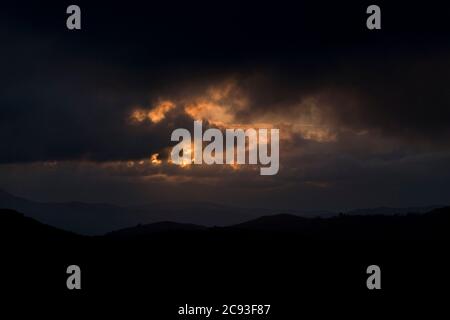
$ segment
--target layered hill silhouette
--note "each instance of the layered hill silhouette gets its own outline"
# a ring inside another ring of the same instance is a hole
[[[84,235],[100,235],[110,232],[139,225],[144,225],[164,221],[169,221],[184,224],[194,224],[208,227],[217,226],[221,227],[234,225],[264,216],[277,214],[285,212],[293,215],[309,217],[330,217],[338,214],[328,211],[303,211],[281,210],[262,208],[245,208],[222,205],[206,202],[162,202],[136,206],[122,206],[100,203],[69,202],[61,203],[50,203],[38,202],[15,196],[0,189],[0,208],[11,209],[22,213],[43,223],[65,230]],[[440,206],[431,206],[429,207],[395,208],[382,207],[371,209],[362,209],[346,212],[350,215],[381,214],[393,214],[413,212],[418,213],[427,212]]]
[[[321,240],[332,239],[354,239],[360,241],[366,240],[373,241],[380,239],[400,240],[413,239],[442,238],[446,236],[448,227],[450,227],[450,206],[432,210],[427,213],[413,213],[393,215],[341,215],[325,218],[318,217],[312,218],[306,218],[288,214],[282,214],[265,216],[242,223],[225,227],[215,227],[209,228],[197,225],[181,224],[167,222],[143,225],[116,231],[106,234],[110,237],[144,237],[166,232],[205,232],[210,233],[257,234],[261,235],[268,234],[289,234],[303,237],[316,238]]]
[[[19,241],[52,240],[60,240],[75,239],[79,237],[79,236],[71,232],[65,231],[42,223],[32,218],[27,217],[17,211],[8,209],[0,209],[0,237],[6,239],[12,243]]]
[[[156,234],[190,232],[226,232],[293,233],[303,236],[308,236],[324,238],[337,237],[345,238],[352,237],[360,239],[392,238],[408,236],[418,239],[445,235],[450,222],[450,207],[442,207],[426,213],[414,213],[391,215],[350,215],[346,214],[325,218],[318,217],[312,218],[301,217],[289,214],[280,214],[261,217],[241,223],[224,227],[208,227],[200,225],[171,222],[167,221],[147,224],[139,224],[135,226],[116,230],[105,234],[109,238],[145,237]],[[17,238],[69,238],[79,237],[79,235],[47,225],[14,210],[6,209],[0,209],[0,226],[2,235],[12,239]]]
[[[149,235],[154,233],[175,232],[180,232],[199,231],[209,229],[203,226],[191,224],[186,224],[171,222],[160,222],[144,225],[139,225],[135,227],[126,228],[105,234],[110,237],[137,237]]]
[[[4,208],[16,210],[47,224],[66,230],[86,235],[99,235],[116,230],[141,224],[145,224],[163,221],[171,221],[188,224],[200,224],[208,226],[220,226],[232,224],[255,218],[261,215],[276,213],[272,210],[264,209],[234,207],[205,202],[163,202],[137,206],[130,206],[126,207],[100,203],[67,202],[63,203],[42,203],[21,198],[0,190],[0,208]]]

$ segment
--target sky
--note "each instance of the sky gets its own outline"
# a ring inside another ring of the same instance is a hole
[[[37,3],[4,4],[0,14],[0,142],[0,188],[14,194],[41,201],[72,201],[103,202],[127,205],[166,201],[207,201],[238,206],[281,208],[301,210],[337,210],[382,206],[415,206],[449,204],[450,176],[450,89],[449,9],[443,4],[431,1],[416,7],[405,1],[393,3],[378,2],[382,15],[382,30],[367,30],[366,25],[368,1],[316,2],[169,1],[157,4],[149,2],[77,1],[82,13],[82,30],[70,31],[66,29],[66,7],[73,3],[41,1]],[[193,130],[193,120],[202,120],[206,127],[224,128],[245,127],[280,128],[280,171],[274,176],[261,176],[257,165],[195,165],[177,166],[169,162],[172,131],[178,128]]]

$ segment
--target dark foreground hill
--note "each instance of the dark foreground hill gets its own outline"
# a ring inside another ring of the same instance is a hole
[[[57,228],[39,222],[34,219],[25,216],[17,211],[8,209],[0,209],[0,238],[5,239],[11,246],[16,241],[21,241],[32,242],[42,240],[57,241],[61,241],[78,238],[80,237],[73,233],[61,230]]]
[[[9,296],[24,300],[24,293],[31,295],[33,299],[44,298],[48,301],[64,301],[70,308],[74,302],[79,309],[85,304],[109,311],[125,308],[127,313],[144,308],[147,314],[161,319],[184,319],[177,316],[177,307],[187,304],[212,305],[219,308],[224,304],[271,304],[274,312],[267,319],[283,319],[312,315],[316,318],[342,317],[359,319],[370,310],[370,318],[381,317],[387,314],[401,316],[414,313],[415,308],[431,300],[438,306],[447,302],[448,275],[448,255],[450,208],[441,208],[428,213],[387,216],[342,216],[309,219],[288,215],[267,216],[229,227],[211,228],[168,223],[144,225],[99,237],[78,236],[44,225],[15,212],[1,210],[0,215],[2,254],[2,289]],[[72,264],[80,265],[82,272],[82,290],[74,292],[66,288],[66,267]],[[380,266],[382,273],[382,291],[371,291],[366,288],[367,267],[374,264]]]

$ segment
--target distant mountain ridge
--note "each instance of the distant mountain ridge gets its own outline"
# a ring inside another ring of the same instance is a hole
[[[174,223],[189,225],[196,225],[208,227],[217,226],[221,227],[241,224],[245,226],[246,221],[283,212],[293,215],[309,217],[329,217],[338,214],[330,211],[306,211],[280,210],[260,208],[242,208],[206,202],[162,202],[136,206],[120,206],[102,203],[86,203],[80,202],[50,203],[38,202],[15,196],[0,190],[0,208],[12,209],[20,212],[43,223],[65,230],[84,235],[100,235],[117,230],[129,228],[138,225],[146,225],[163,221],[170,221]],[[352,215],[371,214],[402,214],[410,212],[420,213],[429,211],[440,206],[430,206],[428,207],[406,208],[391,208],[383,207],[371,209],[362,209],[349,211],[346,213]]]
[[[404,215],[341,215],[325,218],[318,217],[308,218],[287,214],[280,214],[260,217],[246,222],[224,227],[208,227],[197,225],[172,222],[159,222],[116,230],[105,234],[104,237],[109,239],[118,238],[144,238],[159,234],[165,235],[172,234],[179,236],[183,233],[208,232],[216,233],[227,232],[242,232],[247,235],[253,232],[264,233],[276,233],[280,232],[288,234],[292,233],[303,236],[317,236],[323,238],[340,237],[338,238],[354,237],[361,239],[368,239],[387,236],[394,237],[401,235],[407,235],[411,237],[420,238],[425,234],[440,237],[446,236],[450,221],[450,207],[434,209],[426,213],[411,213]],[[8,209],[0,209],[0,238],[17,239],[27,240],[29,238],[53,240],[62,239],[74,239],[81,236],[42,223],[32,218],[27,217],[16,211]]]
[[[100,203],[67,202],[63,203],[48,203],[33,201],[12,195],[0,189],[0,208],[12,209],[23,213],[27,216],[34,218],[43,223],[80,234],[89,235],[99,235],[116,230],[138,225],[166,221],[189,224],[196,224],[208,226],[223,226],[242,222],[263,215],[276,213],[275,210],[267,209],[243,208],[216,204],[205,202],[165,202],[136,206],[122,206]]]
[[[116,237],[139,236],[144,236],[148,234],[157,233],[169,232],[198,231],[209,229],[207,227],[198,225],[190,224],[185,224],[173,222],[157,222],[150,224],[144,225],[140,225],[133,227],[123,229],[110,232],[105,235],[108,236]]]
[[[413,238],[420,238],[426,235],[437,237],[443,237],[447,235],[447,231],[450,224],[450,207],[443,207],[424,213],[413,213],[393,215],[354,215],[342,214],[331,217],[315,217],[307,218],[289,214],[279,214],[260,217],[246,222],[224,227],[214,227],[210,228],[194,225],[189,225],[165,222],[129,228],[112,232],[106,235],[113,237],[146,237],[161,233],[179,232],[196,232],[200,231],[217,232],[241,232],[246,235],[254,233],[270,234],[275,233],[294,234],[302,236],[309,236],[321,238],[339,238],[374,239],[386,237],[395,238],[405,236]]]
[[[356,209],[344,212],[349,215],[360,215],[362,214],[369,215],[387,215],[396,214],[419,213],[425,213],[438,208],[447,207],[444,205],[436,205],[432,206],[410,207],[399,208],[393,207],[380,207],[372,208]]]

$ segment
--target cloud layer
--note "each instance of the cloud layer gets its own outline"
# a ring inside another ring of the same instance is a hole
[[[432,19],[423,29],[406,28],[401,20],[392,20],[389,15],[403,9],[393,5],[387,8],[386,29],[375,35],[361,29],[360,4],[330,5],[330,11],[312,5],[300,4],[294,8],[267,8],[262,4],[256,14],[253,7],[231,3],[220,9],[200,4],[170,8],[162,4],[151,8],[143,4],[123,7],[84,5],[83,29],[78,33],[69,33],[58,25],[64,26],[63,5],[46,10],[31,4],[23,9],[6,6],[0,25],[2,41],[0,91],[1,187],[33,197],[77,198],[92,200],[118,199],[125,203],[172,196],[172,189],[186,199],[198,199],[204,191],[217,202],[235,201],[245,204],[314,208],[320,202],[323,207],[338,208],[347,206],[421,204],[444,202],[448,199],[441,190],[448,187],[449,170],[445,164],[449,157],[450,119],[450,48],[446,45],[449,28]],[[214,127],[274,127],[280,129],[280,173],[273,177],[260,177],[255,166],[191,166],[180,168],[169,163],[170,135],[175,128],[191,128],[197,118]],[[42,184],[58,183],[60,190],[39,190]],[[86,194],[81,185],[91,185],[95,191]],[[119,26],[115,21],[118,15],[124,18]],[[149,19],[148,12],[158,12]],[[433,186],[425,192],[423,185]],[[311,18],[321,14],[322,20]]]

